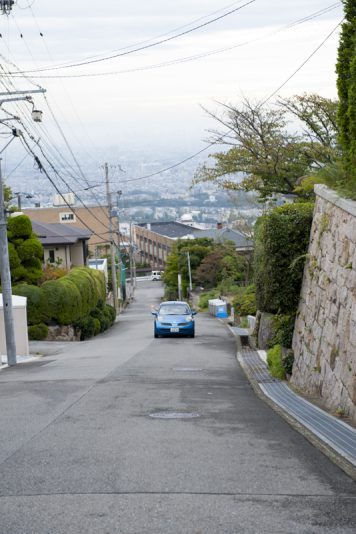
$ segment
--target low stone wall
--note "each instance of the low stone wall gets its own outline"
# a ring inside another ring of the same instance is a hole
[[[71,325],[66,325],[62,326],[59,325],[55,326],[48,326],[48,335],[45,341],[80,341],[80,332]]]
[[[296,386],[308,394],[321,396],[326,406],[338,413],[348,415],[356,424],[356,202],[341,199],[337,194],[322,185],[317,185],[315,189],[317,198],[311,234],[311,240],[305,269],[300,303],[294,332],[293,347],[295,358],[291,382]]]

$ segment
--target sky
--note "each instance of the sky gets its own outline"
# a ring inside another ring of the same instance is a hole
[[[117,147],[121,151],[141,147],[157,153],[171,150],[189,154],[204,147],[210,129],[216,126],[203,108],[218,112],[219,102],[237,105],[245,97],[254,101],[264,100],[282,85],[322,43],[343,18],[342,3],[330,0],[263,0],[230,2],[226,0],[181,0],[175,3],[164,0],[60,0],[17,0],[10,16],[0,15],[0,44],[1,62],[8,72],[27,71],[26,78],[10,75],[13,86],[20,90],[27,90],[37,84],[46,89],[46,97],[52,111],[71,145],[89,151],[93,156],[107,145]],[[337,29],[319,50],[277,94],[283,96],[314,92],[327,97],[336,97],[335,65],[339,34]],[[61,146],[63,142],[51,112],[41,95],[34,95],[36,106],[44,112],[43,127]],[[81,66],[35,72],[40,69],[78,63],[95,58],[104,58],[115,54],[119,57]],[[335,8],[319,17],[297,24],[292,24],[330,6]],[[58,79],[52,76],[72,76]]]

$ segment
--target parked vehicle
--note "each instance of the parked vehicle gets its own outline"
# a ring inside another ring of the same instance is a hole
[[[152,271],[151,275],[151,279],[152,281],[156,281],[161,280],[162,276],[162,271]]]
[[[197,312],[191,309],[187,303],[182,301],[166,301],[162,303],[157,311],[152,311],[152,313],[155,317],[154,326],[154,337],[165,336],[180,335],[194,338],[195,334],[195,324],[194,317]]]

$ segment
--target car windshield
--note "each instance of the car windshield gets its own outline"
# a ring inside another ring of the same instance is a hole
[[[159,313],[162,315],[185,315],[190,313],[190,310],[188,306],[183,304],[168,304],[170,305],[165,305],[160,307]]]

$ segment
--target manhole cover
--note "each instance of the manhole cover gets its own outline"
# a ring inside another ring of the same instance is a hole
[[[200,417],[200,414],[192,412],[157,412],[155,413],[149,414],[149,417],[153,418],[164,419],[187,419]]]
[[[205,369],[199,368],[190,368],[186,367],[188,368],[175,368],[172,370],[179,372],[195,372],[202,371]]]

